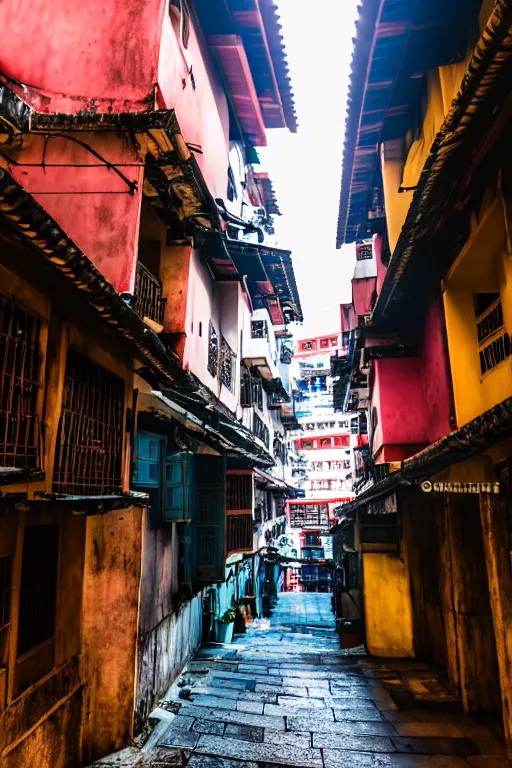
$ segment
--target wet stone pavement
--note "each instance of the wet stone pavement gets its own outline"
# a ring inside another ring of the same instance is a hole
[[[434,672],[424,664],[406,660],[373,659],[360,652],[340,651],[330,608],[330,594],[283,593],[271,620],[258,622],[230,645],[202,648],[153,714],[156,726],[143,746],[130,748],[97,762],[95,766],[124,768],[177,766],[191,768],[398,768],[410,767],[447,768],[502,768],[507,765],[498,726],[465,716]]]

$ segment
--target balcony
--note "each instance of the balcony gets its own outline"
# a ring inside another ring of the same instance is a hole
[[[258,310],[254,314],[255,318],[251,323],[251,338],[244,343],[244,348],[243,361],[250,368],[257,368],[262,378],[270,381],[278,376],[276,360],[275,340],[271,335],[269,328],[269,321],[265,318],[257,319]],[[268,318],[268,313],[264,313]]]
[[[135,291],[133,308],[138,315],[156,332],[161,332],[163,328],[166,299],[162,297],[162,283],[139,261],[137,265]]]

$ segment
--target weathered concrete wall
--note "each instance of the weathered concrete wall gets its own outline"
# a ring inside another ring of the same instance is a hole
[[[200,593],[181,608],[177,614],[170,614],[144,635],[139,637],[138,658],[139,662],[137,688],[135,707],[136,727],[139,728],[147,718],[159,698],[178,675],[186,663],[190,659],[201,640],[202,614],[202,599]]]
[[[133,733],[133,718],[139,609],[139,593],[141,569],[142,508],[133,507],[129,509],[87,518],[83,598],[81,677],[87,681],[84,697],[84,711],[82,732],[83,758],[85,764],[126,745]]]

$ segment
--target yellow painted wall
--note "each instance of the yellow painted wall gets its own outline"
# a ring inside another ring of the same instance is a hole
[[[363,570],[367,650],[370,654],[381,657],[412,657],[414,653],[411,597],[407,565],[398,557],[386,554],[363,553]]]
[[[404,164],[402,142],[386,142],[381,148],[381,164],[388,236],[391,253],[393,253],[412,201],[413,191],[399,192],[402,182]]]
[[[471,236],[459,255],[444,281],[443,292],[447,334],[457,422],[459,427],[512,395],[512,357],[506,360],[482,376],[480,367],[476,321],[473,298],[474,294],[488,291],[501,293],[505,328],[512,335],[512,264],[506,250],[506,233],[503,209],[496,194],[486,196],[487,202],[478,216]]]

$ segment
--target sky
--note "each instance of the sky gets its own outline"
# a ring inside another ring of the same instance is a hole
[[[296,338],[332,333],[340,330],[340,303],[351,301],[351,279],[355,262],[354,247],[348,246],[336,251],[335,243],[341,179],[341,168],[347,92],[357,0],[277,0],[295,100],[299,126],[296,135],[284,130],[267,130],[268,147],[257,151],[273,182],[277,200],[282,216],[275,219],[278,246],[291,250],[304,316],[304,327],[295,329]]]

